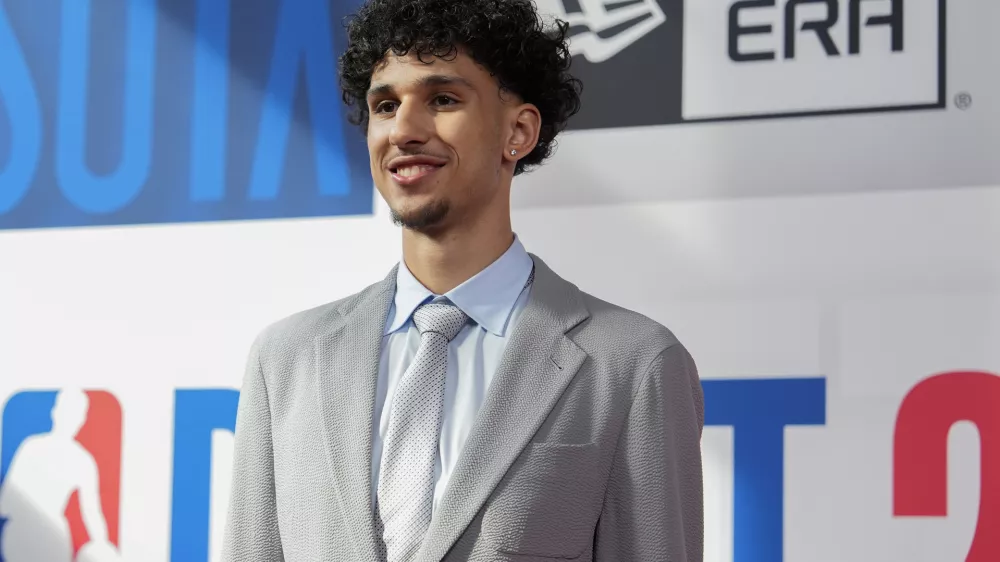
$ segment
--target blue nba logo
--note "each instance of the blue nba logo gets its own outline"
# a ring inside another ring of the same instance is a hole
[[[4,407],[2,433],[0,440],[0,562],[81,562],[117,560],[122,426],[122,412],[118,400],[106,391],[86,391],[68,388],[55,391],[27,391],[13,395]]]

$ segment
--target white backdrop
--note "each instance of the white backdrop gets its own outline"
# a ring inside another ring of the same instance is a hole
[[[983,370],[1000,374],[1000,219],[1000,186],[949,190],[734,201],[707,201],[518,211],[514,222],[527,247],[586,290],[641,311],[672,328],[693,352],[704,378],[826,377],[827,424],[786,429],[784,524],[784,559],[793,562],[963,561],[970,547],[981,499],[995,510],[1000,498],[979,498],[979,441],[969,425],[956,426],[949,447],[947,517],[894,518],[891,495],[893,430],[896,413],[907,390],[923,378],[949,370]],[[170,538],[173,407],[174,388],[237,387],[249,343],[259,328],[282,315],[353,292],[383,275],[398,257],[398,234],[381,207],[373,218],[5,233],[0,239],[5,274],[0,279],[1,395],[77,384],[110,390],[123,406],[124,432],[121,487],[121,550],[128,560],[166,560]],[[711,426],[705,435],[707,561],[733,561],[733,431]],[[228,480],[228,439],[219,432],[213,468],[212,551],[216,553]]]

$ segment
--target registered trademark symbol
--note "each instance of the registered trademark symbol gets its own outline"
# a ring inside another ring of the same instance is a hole
[[[961,110],[967,110],[972,104],[972,97],[970,93],[964,92],[960,92],[955,96],[954,101],[957,108]]]

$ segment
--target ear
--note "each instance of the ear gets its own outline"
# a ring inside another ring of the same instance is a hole
[[[540,111],[532,104],[522,104],[512,109],[511,133],[505,148],[504,157],[511,162],[515,162],[532,151],[537,143],[540,130],[541,120]]]

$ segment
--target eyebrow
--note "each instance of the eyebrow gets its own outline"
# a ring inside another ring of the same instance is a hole
[[[413,82],[415,86],[424,88],[457,85],[470,89],[474,89],[473,85],[467,80],[458,76],[435,74],[423,77],[418,79]],[[373,83],[367,92],[367,98],[372,98],[394,93],[393,85],[386,83]]]

